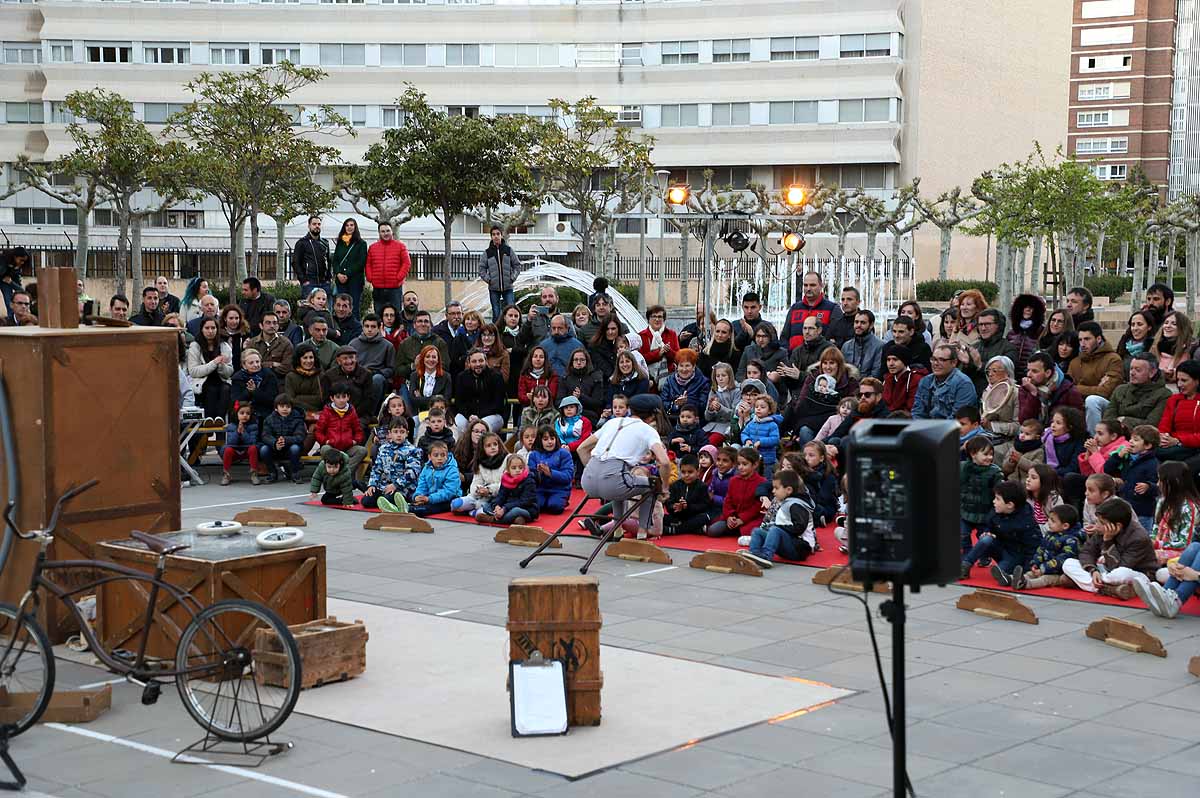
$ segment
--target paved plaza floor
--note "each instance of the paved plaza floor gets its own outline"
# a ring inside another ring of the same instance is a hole
[[[643,757],[576,780],[405,737],[294,713],[282,732],[296,747],[255,770],[170,764],[169,756],[201,735],[170,686],[153,708],[140,705],[140,688],[115,685],[112,710],[90,725],[36,728],[14,742],[11,752],[30,777],[30,791],[60,798],[154,796],[232,798],[267,796],[401,796],[405,798],[535,796],[566,798],[811,795],[853,798],[890,795],[892,754],[862,604],[812,584],[813,568],[780,566],[755,579],[688,569],[689,552],[672,552],[675,568],[600,557],[591,572],[600,578],[603,644],[761,674],[800,677],[856,691],[832,704],[794,717],[757,724]],[[990,619],[954,608],[963,588],[926,589],[911,598],[907,641],[909,771],[918,796],[1053,798],[1057,796],[1194,796],[1200,768],[1200,681],[1186,672],[1189,657],[1200,654],[1200,617],[1159,620],[1144,611],[1025,596],[1042,621],[1036,626]],[[328,546],[328,596],[444,617],[444,623],[505,624],[507,583],[516,576],[576,574],[578,560],[540,559],[523,572],[516,564],[527,550],[494,544],[491,529],[437,521],[435,535],[364,532],[362,514],[295,506],[304,487],[287,484],[257,488],[241,483],[184,489],[184,525],[228,517],[252,504],[288,505],[307,517],[306,539]],[[1132,618],[1163,639],[1168,658],[1128,653],[1083,636],[1087,623],[1107,615]],[[72,687],[112,679],[106,671],[59,660],[58,685]],[[890,629],[875,617],[886,672],[890,675]],[[503,668],[499,650],[481,659],[480,667]],[[396,705],[394,728],[404,729],[406,706]],[[647,674],[642,690],[656,691],[655,674]],[[565,543],[583,551],[586,540]]]

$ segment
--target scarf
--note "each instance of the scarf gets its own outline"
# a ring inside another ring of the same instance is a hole
[[[349,404],[345,409],[340,409],[331,403],[329,406],[339,417],[344,417],[350,411],[351,407]]]
[[[521,329],[519,324],[516,326],[511,327],[506,324],[504,328],[504,332],[506,332],[515,338],[519,333]]]
[[[658,350],[662,348],[663,344],[662,330],[655,330],[650,327],[650,340],[649,349],[654,350]]]
[[[1041,439],[1027,440],[1016,439],[1013,444],[1015,450],[1022,454],[1025,454],[1034,451],[1043,446]]]
[[[1070,434],[1066,433],[1059,436],[1055,436],[1048,427],[1043,433],[1042,440],[1045,453],[1046,464],[1056,469],[1060,466],[1055,445],[1064,443],[1070,439]]]
[[[540,380],[545,372],[545,367],[541,368],[530,368],[527,375],[536,380]]]
[[[305,369],[297,365],[294,369],[295,372],[300,375],[306,377],[311,377],[316,376],[319,372],[317,368],[311,369]]]
[[[1174,354],[1178,338],[1168,338],[1164,337],[1159,341],[1158,350],[1160,354],[1170,355]]]
[[[508,453],[502,448],[500,452],[493,456],[488,456],[481,454],[477,459],[477,466],[493,470],[497,469],[501,467]]]
[[[528,468],[523,468],[521,472],[515,477],[510,474],[506,471],[501,478],[501,486],[510,491],[515,489],[529,477],[529,473]]]
[[[351,239],[350,234],[343,234],[340,238],[343,243],[349,246]]]
[[[436,379],[436,372],[427,372],[424,376],[421,391],[422,389],[422,395],[427,398],[432,396],[435,387]]]
[[[1131,356],[1139,354],[1145,351],[1147,349],[1145,340],[1141,341],[1137,341],[1130,339],[1125,344],[1125,350]]]

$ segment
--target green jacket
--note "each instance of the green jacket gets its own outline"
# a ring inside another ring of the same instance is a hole
[[[331,475],[327,473],[324,462],[319,462],[314,471],[310,484],[310,492],[317,493],[323,491],[341,496],[343,505],[350,506],[356,504],[353,486],[353,477],[349,469],[349,458],[344,452],[340,452],[343,467],[335,474]]]
[[[961,519],[971,524],[981,524],[987,521],[994,508],[992,500],[994,485],[1002,480],[1002,473],[999,467],[993,464],[983,468],[970,460],[960,463]]]
[[[332,271],[335,281],[338,274],[348,275],[350,282],[356,281],[361,282],[364,278],[367,250],[366,242],[361,240],[348,245],[338,238],[331,261]]]
[[[1127,382],[1117,387],[1110,398],[1110,402],[1103,415],[1103,419],[1107,421],[1125,417],[1127,427],[1131,428],[1143,424],[1148,424],[1157,426],[1163,414],[1167,400],[1171,394],[1160,371],[1149,383],[1138,385]]]

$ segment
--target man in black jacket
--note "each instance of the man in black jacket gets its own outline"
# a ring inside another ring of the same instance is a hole
[[[455,423],[459,435],[465,434],[470,424],[477,420],[483,420],[493,432],[499,431],[503,425],[503,416],[505,409],[506,385],[500,372],[487,366],[485,353],[476,348],[468,354],[467,367],[455,380],[453,394],[455,413]]]
[[[787,360],[780,362],[776,369],[768,374],[768,378],[777,388],[782,399],[786,391],[799,391],[807,376],[808,369],[818,362],[822,353],[835,345],[824,336],[824,327],[818,318],[814,315],[805,318],[802,328],[803,341],[801,345],[792,348]]]
[[[860,306],[861,296],[857,288],[847,286],[842,289],[840,303],[843,315],[829,324],[824,335],[840,349],[844,344],[855,336],[854,327],[854,320]]]
[[[163,315],[174,313],[179,313],[181,305],[180,298],[170,293],[169,284],[167,277],[159,275],[155,280],[155,286],[157,289],[159,297],[159,307]]]
[[[753,341],[755,331],[762,320],[761,315],[761,299],[758,293],[748,292],[742,298],[743,317],[735,327],[735,333],[734,342],[737,349],[744,351]]]
[[[924,341],[923,334],[917,330],[915,321],[907,316],[899,316],[891,322],[892,339],[885,343],[882,352],[882,359],[885,363],[891,349],[895,346],[903,346],[908,350],[910,357],[910,364],[917,364],[929,371],[932,353],[928,344]]]
[[[142,302],[138,312],[129,319],[133,324],[140,326],[160,326],[163,316],[159,306],[159,296],[157,288],[152,285],[146,285],[142,291]]]
[[[245,320],[250,328],[251,334],[256,336],[260,334],[262,319],[265,314],[272,311],[274,299],[271,295],[263,292],[260,280],[256,277],[251,276],[243,279],[241,288],[242,298],[240,305]]]
[[[329,245],[321,236],[321,217],[314,215],[308,219],[308,234],[297,240],[293,252],[292,267],[295,278],[301,283],[301,297],[306,297],[312,289],[319,287],[330,293],[331,270]]]
[[[356,351],[348,346],[343,346],[336,350],[335,362],[321,374],[320,380],[325,397],[325,403],[330,401],[332,388],[340,383],[344,383],[349,387],[351,404],[354,408],[364,429],[373,421],[378,408],[371,405],[373,381],[371,373],[358,364]]]

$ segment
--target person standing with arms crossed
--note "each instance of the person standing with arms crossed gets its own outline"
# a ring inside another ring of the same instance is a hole
[[[294,275],[301,285],[301,296],[308,296],[314,288],[322,288],[329,295],[331,274],[330,263],[330,254],[328,242],[321,237],[321,218],[315,214],[308,218],[308,233],[297,241],[293,250],[292,265]]]
[[[502,311],[506,306],[515,304],[514,284],[522,267],[520,259],[504,239],[502,227],[493,224],[490,229],[490,244],[481,256],[478,276],[488,284],[492,318],[492,322],[498,326],[502,324]]]

